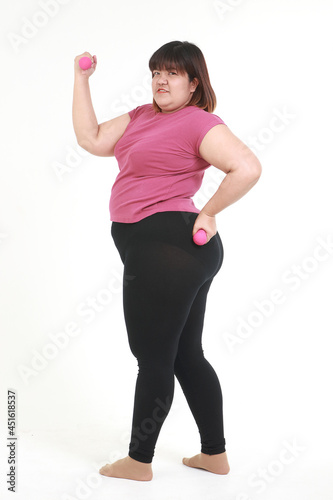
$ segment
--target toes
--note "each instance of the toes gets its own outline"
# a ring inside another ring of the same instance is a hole
[[[99,471],[100,474],[105,475],[110,466],[110,464],[106,464],[108,465],[103,466]]]

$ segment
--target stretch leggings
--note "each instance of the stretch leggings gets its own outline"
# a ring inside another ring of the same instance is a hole
[[[202,333],[207,296],[212,280],[222,266],[223,256],[223,246],[218,232],[206,245],[198,246],[192,240],[192,229],[198,214],[193,212],[168,211],[156,213],[134,223],[112,222],[111,234],[124,266],[123,285],[123,308],[130,349],[137,359],[139,368],[136,382],[131,436],[128,453],[131,458],[144,463],[151,463],[159,433],[172,404],[174,392],[174,375],[179,382],[199,430],[202,453],[214,455],[225,451],[221,387],[216,373],[204,356],[202,345]]]

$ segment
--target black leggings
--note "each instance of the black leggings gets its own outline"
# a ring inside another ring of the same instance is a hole
[[[213,279],[221,267],[223,259],[223,246],[218,232],[206,245],[198,246],[192,241],[192,229],[198,214],[192,212],[168,211],[155,213],[135,223],[112,222],[111,234],[124,265],[123,288],[123,301],[124,315],[130,348],[137,360],[139,369],[136,384],[129,456],[140,462],[151,463],[154,455],[155,446],[163,423],[170,409],[174,393],[174,375],[177,377],[199,430],[201,442],[201,452],[212,455],[225,452],[221,387],[216,373],[204,356],[201,343],[207,295]]]

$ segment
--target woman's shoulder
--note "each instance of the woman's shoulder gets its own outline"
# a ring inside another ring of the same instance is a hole
[[[140,105],[130,111],[129,114],[131,118],[132,119],[145,114],[145,115],[149,115],[154,114],[153,105],[150,103],[146,104]]]
[[[188,106],[188,110],[189,110],[188,114],[194,119],[203,122],[215,122],[224,123],[224,122],[220,116],[214,113],[209,112],[197,106]]]

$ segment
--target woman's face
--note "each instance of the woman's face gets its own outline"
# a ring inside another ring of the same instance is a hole
[[[163,113],[171,113],[179,110],[186,106],[191,99],[197,85],[197,80],[190,82],[187,73],[183,74],[179,73],[176,69],[172,69],[165,70],[153,70],[152,85],[153,96],[157,104],[161,109]]]

